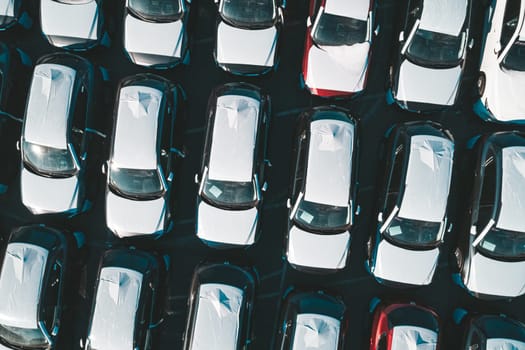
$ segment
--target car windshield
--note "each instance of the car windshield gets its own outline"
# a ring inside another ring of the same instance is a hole
[[[342,231],[348,229],[350,222],[349,207],[343,207],[320,204],[303,200],[299,204],[294,218],[298,225],[302,226],[309,230],[318,231]]]
[[[221,181],[217,180],[212,180],[206,177],[203,187],[203,196],[208,200],[219,207],[234,208],[240,208],[253,207],[257,199],[255,189],[254,183],[250,182]]]
[[[221,3],[220,13],[221,11],[221,17],[235,25],[249,27],[269,27],[273,25],[276,17],[276,10],[274,0],[223,0]]]
[[[417,29],[410,43],[406,52],[408,58],[420,65],[434,67],[452,67],[456,66],[461,62],[463,42],[463,35],[458,37],[420,29]]]
[[[43,175],[53,177],[69,177],[75,175],[77,171],[77,167],[73,155],[69,149],[59,149],[40,145],[24,141],[22,147],[23,159],[25,164],[30,170]]]
[[[7,343],[19,346],[26,347],[43,347],[47,345],[47,341],[42,332],[38,329],[32,329],[13,327],[0,324],[0,338],[4,339]]]
[[[129,0],[128,6],[133,12],[139,16],[149,20],[158,21],[172,21],[176,20],[180,17],[182,13],[182,9],[180,5],[180,0]]]
[[[487,255],[495,258],[510,259],[525,259],[525,233],[521,232],[503,230],[493,227],[481,241],[477,248]]]
[[[395,217],[385,231],[385,235],[392,240],[392,241],[401,245],[405,245],[418,247],[425,246],[433,246],[437,244],[440,231],[441,223],[437,222],[430,222],[408,219],[399,217]]]
[[[510,70],[521,71],[525,71],[525,42],[521,41],[516,41],[512,46],[505,57],[502,62],[503,67]]]
[[[111,165],[109,175],[109,185],[112,190],[118,194],[133,199],[139,199],[149,200],[162,197],[165,191],[164,187],[161,180],[159,172],[155,169],[129,169],[112,166]]]
[[[367,30],[367,22],[351,18],[334,15],[323,12],[316,22],[312,37],[314,42],[318,45],[323,46],[332,46],[353,45],[357,43],[361,43],[366,40]]]

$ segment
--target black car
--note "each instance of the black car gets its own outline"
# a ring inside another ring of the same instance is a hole
[[[104,165],[106,180],[105,210],[107,227],[119,238],[127,238],[137,236],[158,238],[170,229],[172,224],[172,197],[176,171],[177,159],[184,156],[182,150],[184,112],[183,108],[185,96],[181,87],[160,76],[152,74],[138,74],[122,79],[119,85],[115,104],[109,160]]]
[[[78,252],[78,248],[82,243],[80,235],[76,235],[77,241],[76,246],[72,235],[67,235],[57,230],[42,226],[29,226],[16,229],[12,232],[6,248],[0,275],[0,297],[2,301],[0,305],[0,348],[21,350],[26,349],[54,349],[61,326],[61,321],[66,298],[65,289],[70,288],[71,276],[73,264],[72,257]]]
[[[2,0],[0,3],[0,13],[3,13],[0,16],[0,31],[3,31],[9,29],[18,25],[28,30],[32,25],[32,20],[26,11],[26,7],[28,2],[23,0]]]
[[[351,231],[355,223],[355,215],[359,213],[359,206],[356,202],[358,157],[358,133],[357,122],[346,109],[332,106],[315,107],[300,115],[294,140],[291,177],[288,204],[288,228],[286,238],[286,257],[291,266],[302,271],[323,273],[336,271],[344,268],[347,263],[351,237]],[[320,245],[323,249],[319,250]]]
[[[28,95],[19,148],[21,152],[21,167],[20,182],[22,203],[34,214],[64,214],[69,216],[84,212],[90,207],[95,192],[87,179],[92,177],[95,171],[94,158],[90,152],[94,119],[97,113],[96,104],[100,97],[102,73],[85,58],[67,53],[54,53],[43,56],[38,60],[34,70],[30,89]]]
[[[156,255],[135,249],[125,248],[117,248],[105,252],[100,262],[93,301],[87,337],[85,344],[85,350],[124,348],[140,350],[148,350],[153,348],[153,331],[161,321],[163,294],[166,286],[166,275],[168,267],[166,261]]]
[[[270,123],[270,97],[254,85],[243,83],[229,83],[218,87],[213,90],[208,102],[207,125],[200,177],[196,174],[196,182],[199,186],[197,201],[197,217],[196,234],[205,244],[216,248],[249,247],[256,242],[259,231],[260,211],[263,199],[263,193],[267,188],[265,181],[265,169],[270,163],[266,160],[268,131]]]
[[[394,35],[398,36],[398,42],[393,49],[394,53],[389,72],[387,99],[389,103],[395,103],[404,109],[417,112],[427,112],[444,109],[455,104],[459,93],[468,47],[470,48],[469,35],[471,16],[472,0],[448,1],[444,2],[432,0],[409,0],[400,3],[401,18],[397,22],[400,26],[394,29]]]
[[[469,201],[469,208],[465,218],[465,224],[459,236],[458,246],[454,252],[460,275],[455,275],[456,281],[470,293],[480,298],[512,298],[525,294],[525,227],[523,219],[525,208],[525,193],[523,185],[525,181],[525,134],[520,132],[499,132],[481,136],[474,145],[475,160],[472,192]]]
[[[347,316],[347,309],[344,303],[341,299],[325,293],[321,291],[311,292],[305,292],[293,291],[288,294],[281,308],[281,317],[278,326],[277,340],[274,346],[275,349],[283,350],[302,349],[309,349],[316,348],[322,345],[322,349],[341,350],[344,348],[345,338],[348,325]]]
[[[246,349],[247,345],[251,342],[250,333],[257,281],[255,271],[227,263],[219,264],[203,264],[196,268],[193,276],[188,304],[189,308],[184,337],[183,350],[200,349]]]
[[[368,241],[368,256],[367,267],[374,277],[380,282],[392,285],[405,286],[428,285],[433,279],[445,233],[451,227],[448,221],[448,200],[451,186],[454,155],[454,141],[451,133],[437,123],[426,121],[397,124],[388,131],[384,146],[386,152],[382,161],[385,165],[383,176],[380,184],[377,208],[377,228]]]

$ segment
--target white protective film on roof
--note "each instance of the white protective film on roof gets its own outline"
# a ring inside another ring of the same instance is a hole
[[[67,135],[68,119],[76,71],[70,67],[54,64],[41,64],[36,66],[34,71],[30,90],[25,119],[24,134],[24,138],[29,142],[54,148],[67,149]]]
[[[422,13],[419,27],[424,30],[451,35],[458,37],[466,19],[467,12],[468,0],[424,0]]]
[[[137,271],[119,267],[103,267],[100,273],[100,279],[96,293],[95,306],[93,313],[92,323],[89,334],[90,348],[102,350],[121,349],[133,349],[133,342],[136,312],[138,308],[143,275]]]
[[[209,170],[209,179],[221,181],[251,182],[253,169],[253,159],[255,147],[258,124],[258,118],[260,106],[260,102],[253,98],[244,96],[232,95],[224,95],[217,98],[216,112],[213,127],[212,143],[210,151]]]
[[[399,217],[415,220],[431,222],[440,222],[444,219],[449,191],[452,171],[454,146],[450,140],[437,136],[423,135],[411,136],[410,152],[407,173],[405,181],[405,189],[399,213]]]
[[[293,342],[291,350],[334,350],[338,349],[338,341],[340,329],[340,321],[332,317],[318,314],[309,314],[305,313],[297,315],[295,331],[293,338]]]
[[[0,0],[0,15],[8,17],[14,17],[14,0]]]
[[[367,20],[370,9],[370,0],[326,0],[325,7],[325,12],[331,14],[340,16],[349,17],[360,20]]]
[[[525,212],[525,147],[507,147],[502,149],[502,170],[501,207],[497,221],[496,227],[506,230],[521,232],[525,232],[525,221],[522,216]]]
[[[414,326],[397,326],[393,328],[392,343],[391,350],[435,350],[437,347],[437,333],[431,330],[425,328]]]
[[[486,350],[525,350],[525,343],[515,340],[511,339],[499,338],[488,338],[487,341]]]
[[[157,133],[160,105],[163,95],[161,91],[147,86],[127,86],[120,90],[116,127],[113,143],[113,148],[112,163],[121,168],[138,169],[157,169]]]
[[[7,246],[0,277],[0,319],[0,325],[30,329],[37,329],[38,305],[40,302],[40,295],[42,287],[42,282],[48,255],[48,251],[42,247],[26,243],[11,243]]]
[[[208,350],[212,349],[223,350],[233,350],[237,348],[240,324],[239,316],[244,297],[242,289],[224,284],[209,283],[207,284],[202,284],[199,289],[197,306],[191,345],[189,350]]]
[[[347,122],[336,120],[322,119],[314,121],[310,124],[310,130],[311,134],[308,153],[308,157],[305,192],[304,200],[321,204],[343,207],[348,206],[349,200],[353,148],[354,140],[354,126]]]

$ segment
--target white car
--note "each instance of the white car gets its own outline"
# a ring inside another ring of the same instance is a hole
[[[102,10],[102,0],[40,0],[40,11],[41,29],[43,34],[47,39],[51,45],[69,50],[82,51],[89,49],[99,44],[109,45],[109,40],[107,34],[104,30],[104,22]]]
[[[190,0],[126,0],[124,23],[124,48],[132,62],[138,65],[157,68],[168,68],[181,63],[189,63],[189,43],[187,29],[190,7]]]
[[[378,204],[377,231],[372,234],[368,244],[368,256],[367,267],[378,282],[394,286],[416,286],[427,285],[431,283],[436,269],[443,239],[448,226],[447,209],[452,173],[454,150],[454,143],[451,135],[438,124],[430,122],[414,122],[399,125],[391,130],[388,136],[386,146],[385,173]]]
[[[307,28],[306,39],[302,70],[302,80],[306,87],[312,94],[324,97],[345,97],[362,91],[366,85],[372,42],[374,13],[372,0],[329,0],[322,2],[318,0],[311,0],[309,16],[307,20]]]
[[[397,103],[401,108],[412,111],[421,112],[439,110],[455,104],[460,87],[469,44],[469,34],[472,0],[408,0],[408,6],[402,10],[402,17],[400,24],[398,52],[391,63],[387,99],[389,103]]]
[[[357,186],[356,182],[357,166],[357,124],[347,111],[341,108],[331,107],[318,107],[308,111],[300,116],[297,132],[294,141],[294,157],[292,161],[292,177],[291,192],[287,205],[289,209],[286,254],[288,262],[296,269],[307,272],[334,272],[346,266],[350,243],[350,232],[354,224],[354,213],[359,211],[358,206],[355,202]]]
[[[525,88],[525,1],[515,0],[493,0],[487,9],[486,13],[479,73],[477,84],[477,91],[479,98],[474,105],[474,112],[483,119],[490,121],[512,123],[525,123],[525,101],[521,93]]]
[[[0,0],[0,31],[4,31],[17,25],[19,25],[24,28],[29,29],[33,22],[26,11],[27,6],[27,2],[22,0]]]
[[[224,70],[236,75],[259,75],[267,73],[275,68],[277,63],[278,41],[283,19],[281,0],[214,0],[218,4],[219,20],[217,26],[216,42],[214,55],[217,65]]]

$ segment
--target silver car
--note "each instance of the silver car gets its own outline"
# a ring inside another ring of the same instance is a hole
[[[115,109],[113,133],[109,159],[102,168],[107,176],[105,202],[106,225],[117,237],[150,236],[157,238],[170,229],[172,223],[170,210],[171,206],[172,183],[174,179],[175,158],[174,154],[181,154],[178,147],[182,138],[174,133],[182,129],[175,126],[182,121],[181,107],[183,98],[181,89],[162,77],[151,74],[141,74],[125,78],[121,81],[118,89]]]
[[[0,0],[0,31],[6,30],[17,25],[23,26],[21,27],[28,29],[32,26],[32,20],[26,11],[27,2],[22,0]]]
[[[390,131],[386,144],[385,174],[378,203],[377,229],[368,242],[368,255],[367,268],[380,283],[396,286],[414,286],[427,285],[431,283],[437,266],[440,250],[446,230],[450,227],[448,222],[447,211],[452,172],[454,151],[454,143],[451,135],[438,124],[430,122],[414,122],[399,125]]]
[[[283,5],[280,0],[215,0],[218,6],[219,16],[214,57],[218,66],[228,72],[239,75],[259,75],[267,73],[275,68],[277,62],[278,40],[283,20]]]
[[[104,20],[102,10],[102,0],[40,0],[40,17],[42,33],[47,39],[51,45],[69,50],[81,51],[89,49],[99,44],[109,45],[109,39],[104,28]]]
[[[124,19],[124,47],[131,61],[139,65],[157,68],[168,68],[181,63],[189,63],[189,44],[187,28],[191,0],[161,0],[157,1],[145,0],[126,0]]]
[[[90,192],[87,188],[87,177],[88,161],[92,161],[88,153],[88,132],[92,117],[92,102],[94,98],[97,73],[91,63],[85,59],[68,53],[55,53],[40,58],[34,70],[31,86],[28,96],[19,147],[21,154],[21,163],[20,186],[22,203],[34,214],[60,214],[73,215],[87,210],[90,206]]]

